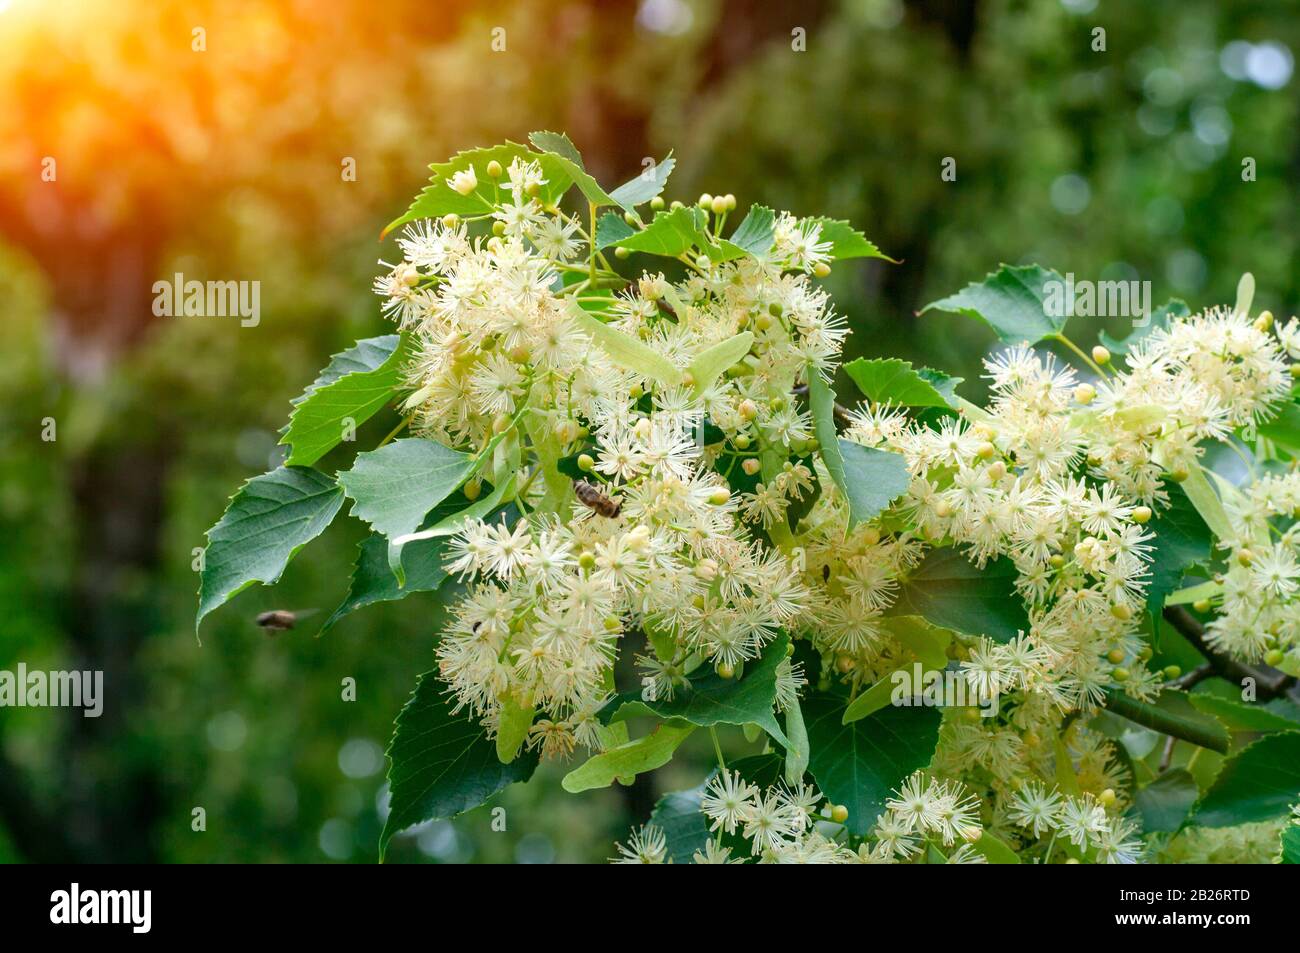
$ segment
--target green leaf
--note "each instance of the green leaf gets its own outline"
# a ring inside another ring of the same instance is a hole
[[[1059,304],[1050,299],[1048,281],[1056,282],[1063,299],[1065,282],[1058,273],[1036,265],[1010,266],[1003,264],[996,273],[991,273],[981,282],[968,284],[962,291],[925,306],[920,313],[937,310],[962,314],[982,320],[994,329],[1003,343],[1014,344],[1025,342],[1032,344],[1056,336],[1065,327],[1067,312],[1064,301]]]
[[[821,225],[820,240],[832,242],[831,255],[833,259],[842,259],[863,257],[884,259],[893,263],[898,263],[882,253],[875,244],[866,239],[863,233],[854,229],[848,221],[836,220],[825,217],[814,217],[806,220]]]
[[[735,364],[749,352],[754,340],[753,333],[746,331],[712,345],[698,355],[689,366],[688,370],[694,379],[693,394],[697,397],[710,387],[726,369]]]
[[[800,783],[808,766],[810,755],[810,745],[800,703],[797,695],[785,711],[785,732],[789,741],[786,753],[784,776],[787,785],[792,787]]]
[[[1165,486],[1170,495],[1170,507],[1166,510],[1157,510],[1156,518],[1148,525],[1154,533],[1150,581],[1148,585],[1147,604],[1149,612],[1160,613],[1166,597],[1179,588],[1184,573],[1190,568],[1209,559],[1214,539],[1209,528],[1180,485],[1170,482]]]
[[[1021,863],[1020,856],[1002,840],[985,830],[971,845],[975,851],[983,855],[989,864],[1015,865]]]
[[[1260,705],[1252,705],[1206,693],[1192,693],[1188,698],[1196,709],[1215,718],[1231,730],[1264,733],[1280,731],[1300,730],[1300,721],[1294,720]]]
[[[345,420],[351,420],[353,428],[367,420],[390,400],[401,383],[402,366],[410,354],[410,342],[401,335],[387,335],[358,341],[354,347],[335,355],[313,384],[293,402],[295,408],[279,443],[292,446],[285,465],[312,465],[343,439]]]
[[[515,158],[538,162],[546,181],[537,197],[543,204],[557,203],[573,182],[566,167],[557,157],[532,152],[525,146],[510,141],[500,145],[461,152],[446,162],[432,164],[430,185],[424,188],[405,213],[386,227],[380,237],[411,221],[428,218],[440,218],[448,214],[463,216],[479,215],[492,211],[495,182],[486,174],[489,163],[495,160],[506,170]],[[478,187],[468,195],[462,196],[451,187],[450,183],[455,173],[467,170],[472,167],[478,180]]]
[[[709,666],[703,674],[689,679],[688,685],[677,690],[672,700],[643,701],[637,692],[625,693],[610,701],[603,711],[610,713],[611,721],[622,721],[632,716],[649,714],[664,719],[677,719],[699,726],[757,724],[786,749],[791,745],[773,714],[776,691],[776,669],[786,657],[789,636],[782,633],[767,646],[757,661],[746,663],[743,677],[724,679]]]
[[[564,133],[557,133],[546,131],[540,131],[529,134],[529,141],[540,151],[551,156],[562,167],[564,171],[590,202],[597,206],[621,204],[608,194],[591,175],[586,172],[580,153]]]
[[[1280,839],[1280,863],[1285,864],[1300,864],[1300,825],[1293,823],[1285,828]]]
[[[1188,476],[1181,484],[1181,488],[1211,531],[1221,540],[1231,538],[1233,534],[1230,521],[1219,497],[1206,477],[1205,472],[1199,465],[1193,465]]]
[[[1300,457],[1300,404],[1292,402],[1281,405],[1277,410],[1277,415],[1265,423],[1258,426],[1259,435],[1279,445],[1294,457]]]
[[[1142,818],[1145,833],[1173,833],[1180,829],[1198,796],[1199,791],[1195,778],[1184,769],[1176,768],[1165,772],[1150,784],[1138,791],[1135,798],[1136,806]]]
[[[705,231],[706,217],[703,211],[692,206],[683,206],[672,210],[658,212],[645,228],[618,242],[619,247],[655,255],[675,258],[698,246],[712,257],[721,257],[722,253]]]
[[[339,474],[338,479],[348,497],[355,501],[350,513],[366,521],[376,531],[388,537],[390,544],[399,537],[415,532],[430,511],[459,487],[473,471],[476,458],[425,438],[403,438],[375,450],[358,454],[351,470]]]
[[[617,778],[631,777],[658,768],[669,762],[678,746],[695,730],[695,726],[678,722],[667,722],[655,727],[651,734],[619,746],[614,747],[592,757],[582,765],[565,775],[560,784],[568,793],[578,793],[591,789],[607,787]]]
[[[813,415],[814,427],[823,459],[834,481],[844,495],[849,507],[849,527],[874,518],[907,490],[910,480],[904,458],[898,454],[861,446],[838,437],[834,420],[834,390],[811,365],[807,370],[809,390],[809,404]]]
[[[826,693],[813,693],[802,702],[810,743],[810,769],[819,789],[834,803],[845,805],[850,812],[846,825],[850,832],[860,836],[866,833],[884,809],[885,801],[908,775],[930,764],[938,739],[941,716],[939,709],[923,707],[888,707],[870,718],[843,725],[844,700]]]
[[[701,805],[706,786],[702,785],[694,789],[666,794],[657,801],[648,822],[663,832],[667,846],[668,860],[675,864],[691,864],[696,851],[703,851],[710,838],[709,821],[701,811]]]
[[[926,666],[937,669],[943,669],[948,663],[947,651],[952,642],[953,635],[951,631],[933,625],[920,616],[895,616],[886,621],[885,629],[896,638]]]
[[[1190,701],[1186,693],[1178,690],[1164,690],[1154,703],[1141,702],[1114,688],[1105,688],[1105,708],[1114,713],[1146,727],[1221,753],[1227,752],[1230,742],[1229,732],[1216,718],[1197,709]]]
[[[449,818],[478,806],[513,782],[529,780],[538,763],[538,756],[534,751],[502,765],[482,726],[462,715],[453,714],[442,682],[435,671],[420,675],[416,688],[396,719],[395,730],[387,752],[391,762],[388,778],[391,798],[390,811],[380,839],[381,859],[393,835],[413,825],[431,819]]]
[[[443,568],[443,551],[447,541],[444,537],[407,544],[401,554],[404,584],[400,585],[390,565],[387,539],[380,534],[371,532],[358,546],[358,555],[347,596],[322,626],[321,633],[328,631],[344,617],[357,609],[379,602],[400,600],[410,593],[438,590],[449,576]]]
[[[745,218],[735,230],[728,240],[729,244],[740,251],[760,260],[765,260],[771,250],[774,240],[774,227],[775,215],[772,209],[759,205],[752,205]]]
[[[1211,786],[1194,810],[1190,823],[1204,827],[1218,828],[1269,820],[1286,815],[1300,795],[1300,732],[1281,732],[1267,735],[1228,758]]]
[[[935,625],[969,635],[983,635],[1004,644],[1031,627],[1022,599],[1014,587],[1017,574],[1013,564],[1005,559],[990,561],[982,570],[971,563],[956,549],[944,548],[930,551],[901,587],[899,598],[890,615],[919,615]]]
[[[670,154],[663,161],[646,168],[639,174],[610,193],[611,198],[619,205],[629,211],[636,207],[649,201],[662,193],[675,166],[675,160]]]
[[[955,387],[963,380],[925,369],[916,370],[909,362],[896,359],[879,359],[867,360],[859,358],[845,365],[844,370],[863,393],[875,403],[881,404],[889,402],[897,405],[923,407],[955,408]]]
[[[612,212],[606,212],[600,216],[597,222],[596,243],[597,249],[603,249],[608,246],[617,244],[636,234],[636,230],[623,219],[622,215]]]
[[[309,467],[282,467],[249,480],[236,492],[219,522],[208,531],[201,572],[196,630],[206,615],[253,583],[272,584],[278,581],[288,563],[304,545],[326,529],[342,505],[343,491],[332,478]]]
[[[513,695],[508,694],[501,700],[502,706],[495,742],[496,754],[501,763],[508,764],[515,760],[521,747],[526,739],[535,714],[535,707],[521,705]]]
[[[636,338],[616,328],[605,324],[595,317],[586,313],[570,301],[569,314],[577,326],[592,337],[594,342],[617,364],[633,372],[667,386],[675,386],[681,382],[681,372],[664,357]]]
[[[1190,312],[1188,305],[1179,299],[1173,299],[1152,312],[1146,325],[1136,328],[1125,338],[1117,339],[1103,331],[1099,335],[1100,343],[1115,355],[1124,355],[1136,345],[1157,330],[1168,328],[1172,318],[1187,316]]]

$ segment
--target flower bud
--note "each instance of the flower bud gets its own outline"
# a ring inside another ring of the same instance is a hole
[[[578,456],[577,462],[578,469],[584,472],[590,472],[594,469],[595,461],[589,454],[583,453]]]
[[[1285,660],[1285,654],[1282,650],[1274,648],[1268,651],[1264,656],[1264,660],[1265,664],[1274,667],[1280,666]]]
[[[727,201],[725,196],[714,196],[711,201],[709,207],[714,214],[724,214],[728,209]]]
[[[847,806],[842,805],[834,805],[831,809],[831,821],[842,824],[846,822],[849,816],[849,812]]]
[[[1123,649],[1115,648],[1109,651],[1107,655],[1108,661],[1113,665],[1117,665],[1123,662],[1126,656],[1126,654]]]
[[[1192,608],[1198,613],[1204,614],[1210,612],[1212,607],[1211,599],[1200,599],[1193,603]]]
[[[578,558],[578,564],[581,569],[590,571],[595,565],[595,555],[590,551],[583,551]]]
[[[444,215],[441,220],[444,227],[450,229],[457,227],[459,225],[460,219],[456,213],[449,213]]]
[[[1116,802],[1117,798],[1116,792],[1111,788],[1107,788],[1100,793],[1098,800],[1103,806],[1108,807],[1112,805]]]
[[[694,575],[699,579],[705,582],[711,582],[716,578],[718,571],[718,565],[716,561],[710,558],[704,558],[699,561],[694,568]]]
[[[825,278],[831,273],[831,269],[830,265],[824,262],[818,262],[813,269],[813,274],[818,278]]]
[[[713,196],[708,193],[702,193],[697,202],[697,205],[701,208],[708,209],[711,207],[713,200]]]
[[[631,252],[628,248],[621,246],[615,246],[614,253],[615,257],[620,260],[627,260],[630,256]]]
[[[718,506],[726,504],[730,498],[730,491],[724,487],[716,487],[710,494],[708,499],[711,504]]]
[[[1178,678],[1182,673],[1181,667],[1177,665],[1170,665],[1163,669],[1163,674],[1167,680],[1173,680]]]
[[[474,501],[480,496],[482,487],[482,481],[478,478],[474,478],[466,482],[463,488],[463,493],[467,500]]]
[[[1130,673],[1128,669],[1121,667],[1117,667],[1112,670],[1111,675],[1112,679],[1120,684],[1130,679]]]
[[[1092,347],[1092,357],[1094,362],[1100,366],[1104,366],[1110,363],[1111,359],[1111,354],[1108,349],[1100,345]]]
[[[654,211],[659,211],[664,209],[665,205],[665,200],[660,196],[655,196],[650,201],[650,208]]]
[[[720,678],[729,680],[734,677],[735,673],[734,665],[726,662],[721,662],[716,667],[716,671]]]
[[[1248,548],[1242,548],[1236,553],[1236,557],[1239,564],[1244,567],[1248,567],[1254,562],[1254,553]]]
[[[1149,507],[1143,505],[1135,508],[1132,512],[1133,521],[1139,524],[1145,524],[1149,522],[1152,517],[1153,513]]]
[[[454,173],[449,186],[460,195],[467,196],[477,188],[478,181],[472,164],[467,169]]]
[[[758,416],[758,409],[756,403],[751,399],[745,399],[740,404],[738,408],[739,417],[747,421],[752,421]]]
[[[487,174],[494,179],[500,178],[503,173],[502,165],[496,160],[491,160],[487,166]]]
[[[742,468],[747,475],[752,476],[756,475],[761,469],[761,464],[759,460],[755,458],[747,458],[742,461]]]
[[[495,416],[493,420],[492,427],[494,433],[501,434],[510,429],[512,422],[510,415],[505,413],[500,413]]]
[[[1132,610],[1127,604],[1121,603],[1114,603],[1110,609],[1112,616],[1121,621],[1127,621],[1132,618]]]
[[[1074,389],[1074,399],[1080,404],[1085,406],[1091,403],[1096,397],[1096,391],[1094,386],[1088,383],[1081,383]]]

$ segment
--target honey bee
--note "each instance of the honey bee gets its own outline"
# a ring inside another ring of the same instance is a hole
[[[257,625],[264,629],[268,635],[272,635],[295,628],[299,619],[313,614],[318,610],[312,609],[298,611],[284,610],[273,610],[261,613],[255,619]]]
[[[575,480],[574,485],[575,494],[580,502],[600,515],[609,518],[614,518],[619,515],[621,508],[621,502],[613,500],[604,493],[595,485],[583,480]]]

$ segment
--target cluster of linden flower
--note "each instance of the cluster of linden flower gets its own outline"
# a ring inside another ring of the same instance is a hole
[[[757,473],[756,454],[767,448],[783,459],[810,449],[810,417],[791,397],[805,367],[832,367],[846,329],[808,275],[823,272],[830,247],[816,222],[783,215],[774,222],[774,247],[765,262],[689,263],[690,277],[676,285],[649,273],[614,297],[584,286],[589,265],[571,265],[581,227],[577,220],[535,198],[542,173],[536,162],[519,161],[488,172],[503,179],[492,238],[472,238],[456,217],[410,225],[400,241],[404,259],[375,283],[389,313],[414,339],[417,351],[408,373],[413,430],[471,451],[494,447],[493,483],[519,478],[522,519],[513,524],[473,521],[449,544],[449,567],[472,582],[437,650],[441,671],[458,700],[493,731],[507,700],[540,713],[530,739],[548,755],[567,755],[578,743],[599,748],[602,735],[596,715],[612,688],[611,667],[625,630],[666,635],[643,661],[646,699],[669,697],[690,671],[707,662],[728,678],[806,610],[809,591],[789,558],[756,542],[737,514],[754,503],[731,495],[726,478],[734,467]],[[588,304],[601,311],[609,325],[634,337],[682,373],[680,384],[670,387],[617,362],[594,343],[573,310]],[[695,383],[688,369],[701,353],[744,332],[753,335],[750,351],[715,380]],[[802,680],[798,667],[786,661],[778,671],[778,698],[791,702]],[[786,488],[811,477],[807,468],[789,467],[776,482]],[[726,437],[707,447],[697,438],[705,418]],[[573,455],[584,479],[571,483],[555,466]],[[472,499],[482,491],[477,479],[465,488]]]
[[[986,858],[970,846],[982,836],[978,800],[968,795],[960,783],[926,778],[919,772],[906,779],[879,818],[869,836],[854,850],[834,839],[848,812],[827,802],[818,810],[821,795],[808,784],[791,789],[779,784],[765,790],[743,779],[739,772],[723,771],[709,780],[700,802],[700,812],[709,820],[711,836],[705,847],[693,853],[696,864],[729,864],[749,862],[788,864],[898,863],[922,856],[927,842],[942,846],[947,863],[986,863]],[[618,845],[617,863],[664,863],[667,859],[667,841],[662,831],[651,824],[632,832],[628,845]],[[744,842],[734,841],[738,832]]]
[[[493,487],[516,486],[517,522],[473,521],[448,545],[448,567],[471,583],[438,647],[440,669],[458,703],[494,732],[507,705],[538,711],[529,742],[551,757],[604,743],[600,718],[624,632],[644,633],[653,649],[639,658],[645,699],[668,699],[702,664],[732,678],[783,630],[808,640],[821,653],[823,677],[840,676],[855,693],[913,658],[886,621],[907,578],[936,546],[955,546],[976,566],[1003,559],[1014,566],[1031,627],[1005,644],[958,634],[951,651],[974,690],[1003,700],[995,718],[945,719],[926,798],[971,814],[971,795],[985,799],[991,829],[1028,846],[1058,835],[1103,859],[1131,858],[1130,830],[1118,817],[1127,780],[1110,743],[1075,724],[1067,733],[1082,796],[1070,798],[1031,786],[1055,771],[1052,743],[1069,712],[1094,710],[1110,690],[1151,699],[1163,681],[1140,634],[1153,549],[1149,524],[1170,503],[1164,480],[1186,480],[1208,443],[1257,428],[1290,391],[1289,358],[1300,357],[1300,328],[1217,308],[1150,331],[1116,367],[1104,348],[1093,350],[1093,382],[1024,345],[986,361],[991,403],[928,423],[885,403],[852,411],[845,439],[903,456],[910,476],[908,491],[876,519],[849,527],[848,508],[821,461],[805,393],[811,374],[833,374],[848,327],[809,277],[825,275],[832,250],[817,221],[778,215],[770,254],[719,262],[682,256],[688,277],[676,282],[648,272],[615,295],[601,288],[590,236],[577,218],[538,198],[545,182],[540,164],[520,158],[481,170],[494,181],[491,237],[475,237],[457,216],[411,224],[400,240],[403,259],[375,282],[387,311],[414,340],[407,405],[414,431],[471,452],[491,450]],[[1221,612],[1207,629],[1210,641],[1235,655],[1277,664],[1300,643],[1296,515],[1300,510],[1300,474],[1259,478],[1244,490],[1221,489],[1235,536],[1216,596]],[[769,859],[843,858],[848,851],[816,828],[803,789],[745,797],[762,822],[750,837]],[[675,384],[634,361],[618,360],[591,336],[584,308],[675,372]],[[692,377],[701,355],[742,335],[753,343],[740,359],[706,381]],[[861,859],[896,858],[903,815],[890,809]],[[787,659],[778,668],[778,709],[796,700],[803,671]],[[633,856],[663,855],[663,839],[650,830],[634,840]],[[734,201],[700,200],[717,235]],[[464,195],[479,186],[472,168],[448,182]],[[902,833],[946,836],[917,819]],[[1032,798],[1040,811],[1036,823],[1017,823]],[[471,500],[482,492],[481,476],[464,487]],[[572,482],[559,465],[567,460],[583,477]],[[705,859],[727,859],[719,842]]]

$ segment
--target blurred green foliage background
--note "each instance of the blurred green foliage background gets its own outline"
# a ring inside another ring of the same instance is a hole
[[[361,524],[344,518],[292,564],[279,588],[251,590],[211,618],[196,642],[194,552],[239,482],[272,466],[289,405],[331,353],[385,328],[368,285],[385,250],[376,237],[424,182],[427,162],[542,128],[567,130],[605,183],[619,183],[671,148],[679,159],[669,198],[733,191],[742,202],[851,219],[899,263],[841,264],[828,284],[855,329],[849,356],[901,356],[964,376],[972,398],[991,333],[946,314],[915,318],[921,306],[1006,263],[1034,261],[1083,278],[1150,280],[1156,303],[1177,295],[1197,306],[1229,301],[1242,271],[1256,274],[1259,303],[1285,316],[1300,303],[1300,94],[1300,2],[1228,0],[802,0],[586,0],[299,2],[0,0],[0,650],[0,667],[103,669],[107,696],[103,718],[50,709],[0,709],[0,860],[373,861],[384,809],[383,752],[392,718],[433,656],[437,601],[427,593],[361,611],[318,640],[314,632],[345,592]],[[420,828],[393,842],[390,861],[599,861],[665,790],[698,784],[713,756],[701,747],[638,785],[574,797],[559,791],[557,765],[502,795],[507,830],[494,831],[489,807]],[[262,320],[153,317],[151,284],[178,271],[201,279],[261,281]],[[269,638],[252,621],[264,609],[318,610],[294,630]],[[356,679],[357,701],[342,701],[341,680]],[[956,181],[940,178],[944,159],[955,159]],[[194,808],[205,809],[206,831],[192,830]],[[381,435],[395,417],[366,425]]]

